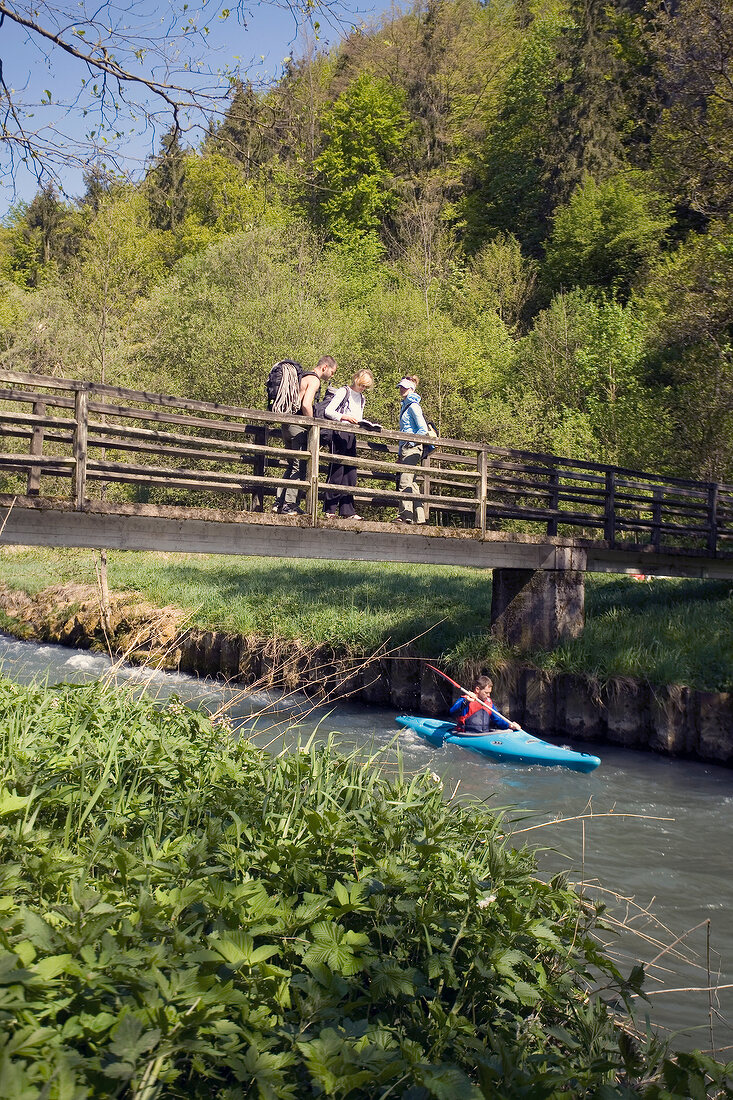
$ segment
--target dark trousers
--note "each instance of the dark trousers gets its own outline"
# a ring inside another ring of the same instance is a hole
[[[352,457],[356,456],[356,439],[353,433],[333,430],[331,447],[332,460],[328,467],[328,484],[341,487],[337,490],[325,492],[324,509],[327,514],[339,514],[343,517],[349,517],[356,514],[353,495],[343,489],[355,487],[357,482],[356,467],[352,465],[344,465],[337,460],[339,455]]]

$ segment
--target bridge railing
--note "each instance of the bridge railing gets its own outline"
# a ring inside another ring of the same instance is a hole
[[[21,496],[71,500],[75,509],[84,511],[94,500],[125,508],[148,504],[173,504],[189,508],[234,507],[262,510],[284,487],[300,488],[305,495],[307,513],[316,524],[319,504],[328,489],[329,446],[323,441],[330,423],[104,385],[8,371],[0,372],[0,478],[3,492]],[[714,555],[733,551],[733,486],[688,480],[453,439],[439,439],[419,474],[421,491],[412,497],[423,502],[432,520],[444,525],[586,537],[620,547],[683,548]],[[393,508],[399,505],[397,449],[400,441],[414,441],[414,436],[385,430],[378,435],[356,428],[357,453],[354,459],[339,455],[339,463],[357,466],[358,484],[353,493],[361,508]],[[308,450],[292,451],[282,445],[280,426],[287,421],[308,428]],[[289,461],[303,464],[297,480],[282,477]]]

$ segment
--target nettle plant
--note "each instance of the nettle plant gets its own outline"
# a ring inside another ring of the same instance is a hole
[[[273,758],[174,700],[163,707],[104,686],[24,689],[0,680],[0,844],[3,848],[0,887],[0,1095],[26,1100],[76,1100],[81,1097],[283,1099],[293,1097],[530,1098],[723,1095],[726,1069],[700,1055],[668,1056],[657,1041],[641,1038],[618,1005],[639,988],[640,971],[625,982],[593,938],[600,911],[558,878],[542,882],[530,851],[512,849],[498,816],[445,801],[440,780],[429,774],[406,776],[401,769],[341,756],[329,744]]]

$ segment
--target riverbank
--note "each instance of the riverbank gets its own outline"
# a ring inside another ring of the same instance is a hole
[[[308,649],[324,645],[356,657],[409,644],[419,656],[442,659],[456,669],[474,664],[495,667],[520,655],[498,645],[488,634],[491,608],[491,575],[484,570],[421,566],[413,569],[387,563],[353,563],[109,551],[109,587],[113,595],[125,593],[156,608],[173,607],[183,611],[186,622],[202,631],[296,642]],[[680,684],[704,692],[733,691],[733,583],[653,578],[640,583],[629,577],[590,575],[586,579],[586,625],[582,636],[551,651],[524,654],[525,662],[554,674],[581,674],[600,685],[630,678],[657,686]],[[98,556],[95,551],[10,547],[0,547],[0,583],[32,595],[54,583],[98,586]]]
[[[390,648],[385,642],[366,655],[349,652],[345,645],[307,644],[300,639],[201,629],[181,607],[156,607],[130,592],[113,592],[104,616],[97,586],[66,582],[32,592],[0,585],[0,625],[9,633],[24,638],[101,651],[133,663],[216,678],[253,687],[301,692],[323,700],[345,698],[413,713],[443,715],[451,701],[449,685],[434,673],[415,643]],[[563,672],[508,658],[478,654],[460,664],[442,663],[461,683],[470,680],[475,671],[488,667],[495,679],[495,699],[499,708],[541,736],[569,738],[601,745],[606,743],[733,766],[733,693],[707,692],[681,685],[657,685],[623,677],[603,683],[591,675]]]

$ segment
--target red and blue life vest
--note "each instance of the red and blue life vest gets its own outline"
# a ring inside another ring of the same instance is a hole
[[[489,731],[492,726],[493,715],[487,708],[493,708],[493,703],[490,697],[483,703],[477,700],[469,701],[463,714],[458,715],[456,721],[456,732],[477,733],[484,733]]]

